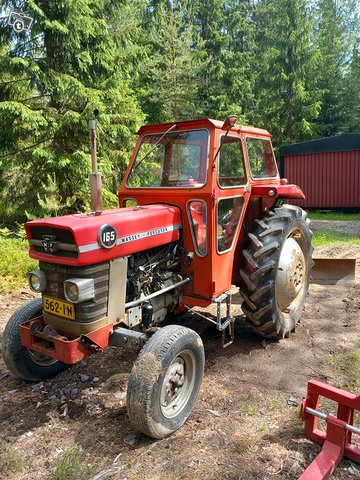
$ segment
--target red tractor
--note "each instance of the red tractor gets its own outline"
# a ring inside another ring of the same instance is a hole
[[[279,177],[269,133],[265,130],[236,124],[236,117],[229,116],[224,122],[207,119],[146,126],[140,129],[137,143],[119,192],[119,208],[27,222],[25,227],[30,246],[30,256],[39,260],[39,269],[29,274],[30,289],[42,295],[23,306],[11,317],[4,331],[2,352],[6,365],[16,376],[28,380],[41,380],[51,377],[89,355],[100,352],[109,345],[141,350],[134,364],[128,385],[127,402],[128,413],[134,429],[155,438],[162,438],[179,428],[187,418],[195,402],[203,378],[204,354],[202,341],[195,331],[177,324],[158,328],[170,314],[176,315],[193,307],[216,306],[215,322],[218,330],[233,340],[234,320],[231,315],[231,285],[239,285],[243,311],[255,332],[268,338],[282,339],[294,331],[302,312],[309,286],[312,246],[306,213],[297,206],[283,205],[283,200],[305,198],[300,188]]]

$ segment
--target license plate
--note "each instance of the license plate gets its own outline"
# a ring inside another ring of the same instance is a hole
[[[43,296],[43,310],[46,312],[64,317],[70,319],[75,320],[75,309],[73,304],[58,300],[47,296]]]

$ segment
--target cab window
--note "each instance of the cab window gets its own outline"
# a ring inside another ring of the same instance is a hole
[[[240,196],[232,198],[224,198],[219,200],[217,210],[217,246],[218,254],[227,251],[232,248],[233,243],[244,206],[244,197]]]
[[[167,188],[186,187],[191,188],[203,186],[206,180],[207,170],[208,138],[208,132],[205,130],[194,130],[192,131],[170,132],[165,135],[160,133],[148,135],[144,136],[142,140],[126,182],[126,186],[134,188],[149,188],[160,187]]]
[[[270,141],[266,139],[254,138],[246,138],[246,146],[251,172],[253,178],[264,178],[273,177],[277,176],[277,168],[275,158],[273,153],[272,146]]]
[[[221,149],[219,155],[218,182],[221,187],[237,187],[246,184],[246,178],[244,166],[244,159],[241,141],[239,138],[228,136],[222,136],[221,141]]]

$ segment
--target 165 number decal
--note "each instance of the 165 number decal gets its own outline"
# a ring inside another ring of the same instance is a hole
[[[108,224],[104,224],[106,225],[101,226],[99,230],[98,237],[98,241],[100,245],[104,248],[109,249],[115,246],[116,244],[117,237],[117,233],[114,227]]]

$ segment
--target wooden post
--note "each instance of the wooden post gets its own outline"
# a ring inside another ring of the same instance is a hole
[[[92,168],[92,172],[90,176],[91,207],[92,211],[97,212],[102,211],[102,179],[100,174],[97,169],[96,134],[96,128],[97,120],[95,119],[89,121],[90,139],[90,147]]]

